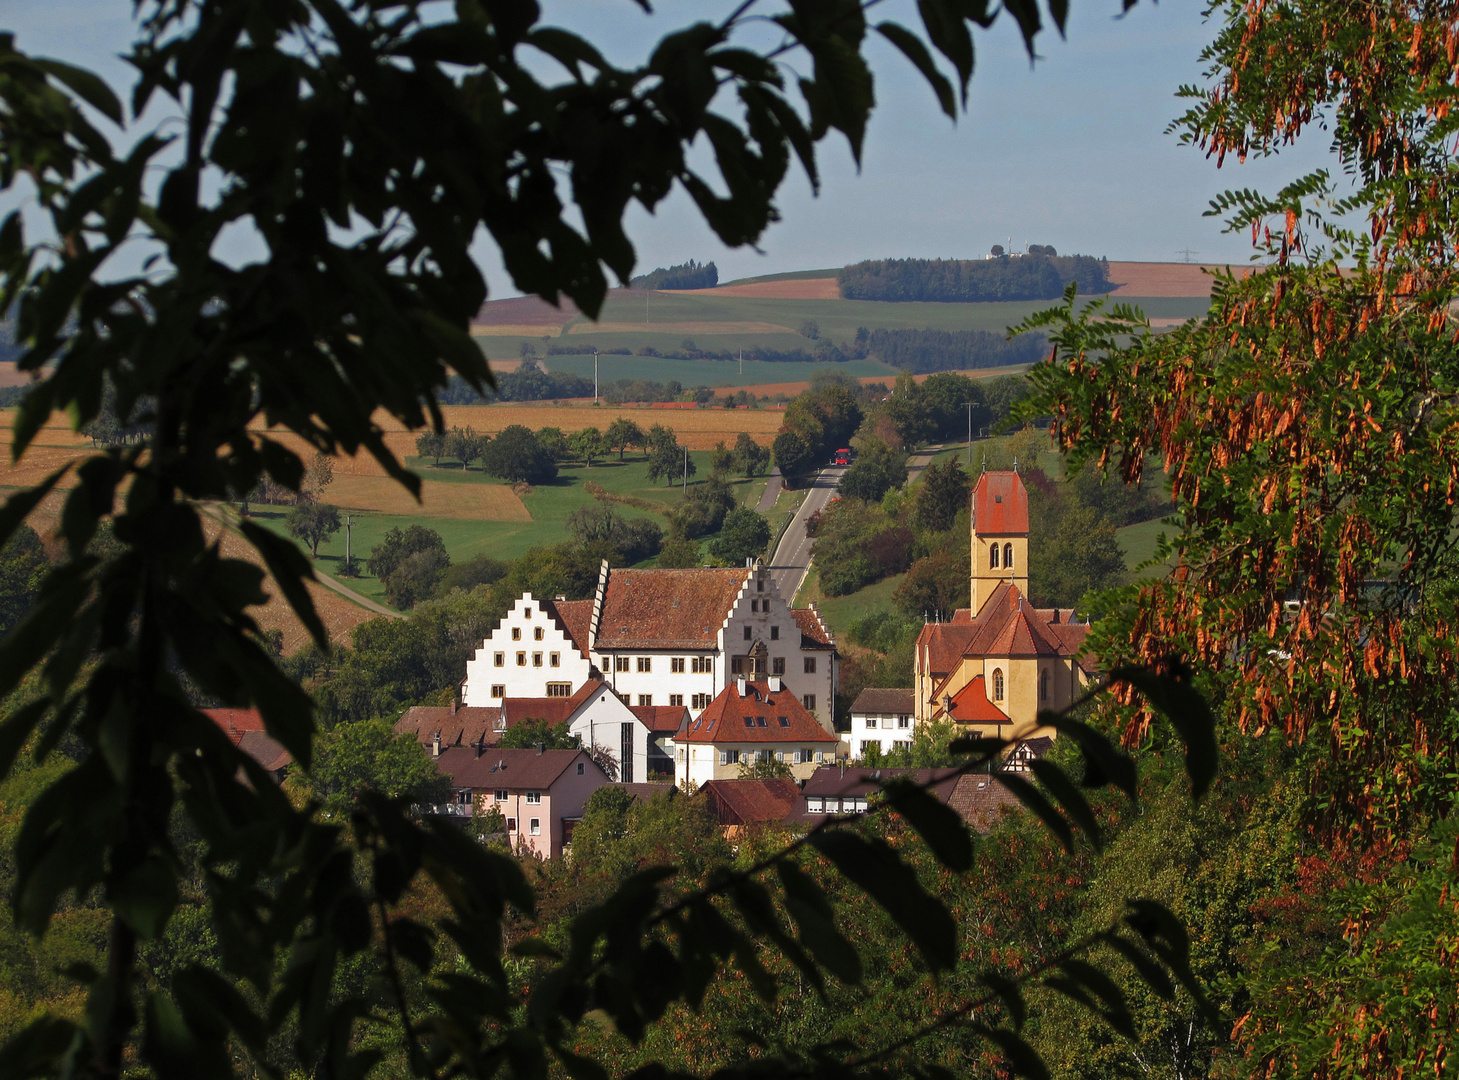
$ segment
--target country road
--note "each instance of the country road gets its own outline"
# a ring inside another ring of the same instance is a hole
[[[809,569],[812,541],[806,534],[806,521],[813,513],[825,507],[834,495],[836,485],[846,470],[846,466],[828,466],[817,476],[795,516],[785,531],[771,561],[770,570],[782,598],[788,603],[793,603]]]

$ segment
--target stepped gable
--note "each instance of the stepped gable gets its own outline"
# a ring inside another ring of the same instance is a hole
[[[540,601],[539,606],[548,616],[555,619],[580,653],[586,658],[589,654],[589,631],[592,617],[593,599],[577,601]]]
[[[658,734],[666,733],[671,734],[677,733],[689,717],[689,710],[683,706],[629,706],[630,710],[650,732]]]
[[[987,697],[984,675],[979,674],[953,695],[950,718],[959,723],[1002,724],[1011,723],[1010,717]],[[937,710],[933,715],[934,720],[943,718],[947,715],[946,704],[936,697]]]
[[[442,747],[473,746],[479,743],[494,745],[499,741],[501,728],[501,708],[492,707],[414,706],[406,711],[394,725],[396,733],[413,735],[422,746],[430,748],[437,733],[441,736]]]
[[[1026,535],[1029,531],[1028,496],[1020,477],[1013,471],[986,471],[980,476],[973,491],[973,527],[980,536]]]
[[[606,685],[602,680],[588,680],[570,697],[505,698],[501,707],[502,727],[508,729],[527,720],[544,720],[550,728],[564,722],[599,689]]]
[[[779,743],[837,743],[838,736],[827,732],[783,683],[780,690],[772,690],[768,682],[739,680],[730,684],[684,729],[676,737],[676,742],[705,743],[735,743],[756,742]]]
[[[834,637],[821,619],[818,611],[813,608],[796,609],[792,611],[802,636],[801,646],[802,650],[829,650],[834,648]]]
[[[687,569],[679,570],[610,570],[594,641],[595,649],[664,648],[709,649],[717,648],[719,632],[744,587],[749,571],[742,569]]]

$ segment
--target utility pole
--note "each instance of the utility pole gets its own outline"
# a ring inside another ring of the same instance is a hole
[[[598,358],[598,350],[594,349],[594,403],[596,406],[599,402]]]
[[[352,565],[351,538],[352,516],[346,513],[346,519],[345,524],[347,535],[347,541],[346,558],[345,565],[348,572]]]
[[[687,464],[688,452],[687,446],[682,449],[684,449],[683,482],[683,491],[687,496]]]
[[[967,409],[967,462],[968,470],[971,470],[972,426],[971,421],[971,409],[974,403],[969,401],[963,403]]]

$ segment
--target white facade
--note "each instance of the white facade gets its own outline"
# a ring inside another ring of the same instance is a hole
[[[772,577],[761,565],[743,570],[744,582],[726,610],[705,613],[715,624],[712,637],[696,648],[653,645],[651,632],[633,633],[638,640],[631,646],[603,646],[604,635],[595,631],[591,646],[592,659],[604,678],[632,705],[684,705],[696,716],[724,689],[740,677],[755,675],[778,676],[828,732],[833,730],[835,655],[831,648],[802,649],[802,631],[790,604],[782,598]],[[597,602],[601,608],[607,574],[600,581]],[[829,639],[829,631],[821,624],[821,632]]]
[[[619,765],[617,780],[621,782],[643,782],[649,779],[648,760],[650,732],[606,683],[600,683],[568,719],[568,730],[579,737],[584,748],[590,750],[595,746],[604,748]]]
[[[519,599],[467,663],[462,704],[474,707],[500,706],[504,698],[570,697],[589,679],[590,663],[573,642],[562,623],[529,592]]]
[[[846,738],[849,743],[851,757],[859,759],[864,756],[872,744],[876,744],[884,755],[900,745],[910,747],[916,723],[911,713],[899,713],[857,712],[853,710],[850,717],[851,729]]]
[[[739,779],[742,765],[753,764],[757,759],[766,761],[773,760],[789,765],[793,778],[802,782],[810,777],[818,766],[835,762],[836,744],[818,744],[798,745],[754,743],[739,743],[728,741],[722,744],[678,743],[674,749],[676,780],[689,782],[695,789],[710,780]]]

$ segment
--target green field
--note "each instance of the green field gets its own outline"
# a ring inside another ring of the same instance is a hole
[[[1058,301],[943,303],[789,299],[713,295],[697,292],[615,292],[606,301],[598,322],[618,325],[612,332],[595,329],[593,322],[582,315],[566,323],[561,332],[530,336],[486,336],[477,339],[482,349],[493,359],[517,358],[524,343],[539,349],[544,343],[581,342],[590,356],[592,347],[640,349],[649,345],[663,351],[678,349],[687,337],[700,348],[732,352],[757,346],[789,351],[812,345],[797,332],[804,321],[816,321],[821,335],[846,345],[853,340],[858,327],[956,330],[979,329],[1001,334],[1033,313],[1058,305]],[[1203,314],[1210,306],[1205,299],[1120,297],[1121,302],[1136,305],[1152,318],[1189,318]],[[759,323],[766,329],[740,332],[711,332],[714,324]],[[755,381],[792,381],[806,376],[783,376]],[[802,365],[772,365],[797,369]]]
[[[838,597],[825,597],[820,591],[816,569],[813,565],[796,599],[795,606],[800,607],[808,606],[812,601],[816,602],[826,623],[839,638],[843,638],[849,631],[851,624],[871,614],[893,608],[893,594],[905,578],[906,574],[898,574],[870,585],[854,593]]]
[[[569,539],[564,525],[570,512],[593,501],[583,485],[591,479],[611,493],[650,500],[670,510],[683,500],[683,488],[649,484],[646,461],[632,456],[621,464],[614,460],[602,462],[590,469],[576,464],[562,465],[557,483],[535,487],[522,499],[532,516],[532,521],[484,521],[420,515],[353,513],[351,551],[362,562],[390,529],[419,524],[440,533],[454,565],[482,555],[501,560],[515,559],[532,547],[554,544]],[[436,467],[411,456],[405,463],[429,481],[483,485],[501,483],[477,470],[462,471],[458,466]],[[315,570],[334,577],[345,556],[346,536],[343,530],[321,547]],[[730,482],[742,505],[755,506],[765,489],[766,477],[751,480],[736,478]],[[357,579],[339,579],[351,589],[384,604],[384,584],[365,574]],[[284,535],[284,508],[255,506],[253,517],[260,523]],[[614,502],[613,508],[625,518],[649,517],[666,526],[665,518],[654,512]],[[709,451],[690,452],[699,474],[689,482],[691,489],[709,475]],[[781,499],[794,512],[789,496]]]
[[[649,380],[664,382],[676,380],[686,387],[708,386],[713,388],[761,385],[769,383],[807,381],[817,372],[831,370],[851,377],[882,376],[890,383],[897,376],[897,369],[875,360],[850,361],[843,363],[775,363],[744,361],[742,375],[738,363],[731,361],[700,361],[618,355],[606,356],[598,357],[598,375],[601,387],[617,379]],[[543,359],[549,370],[592,378],[594,362],[591,354],[570,356],[556,355]]]
[[[748,284],[753,283],[793,280],[806,280],[830,278],[838,277],[841,267],[824,269],[787,272],[737,279],[719,283],[723,286]]]
[[[1178,529],[1158,519],[1124,527],[1117,530],[1117,542],[1125,554],[1125,563],[1131,574],[1143,578],[1158,575],[1158,570],[1150,568],[1136,574],[1136,568],[1153,557],[1159,536],[1162,532],[1173,537]]]

